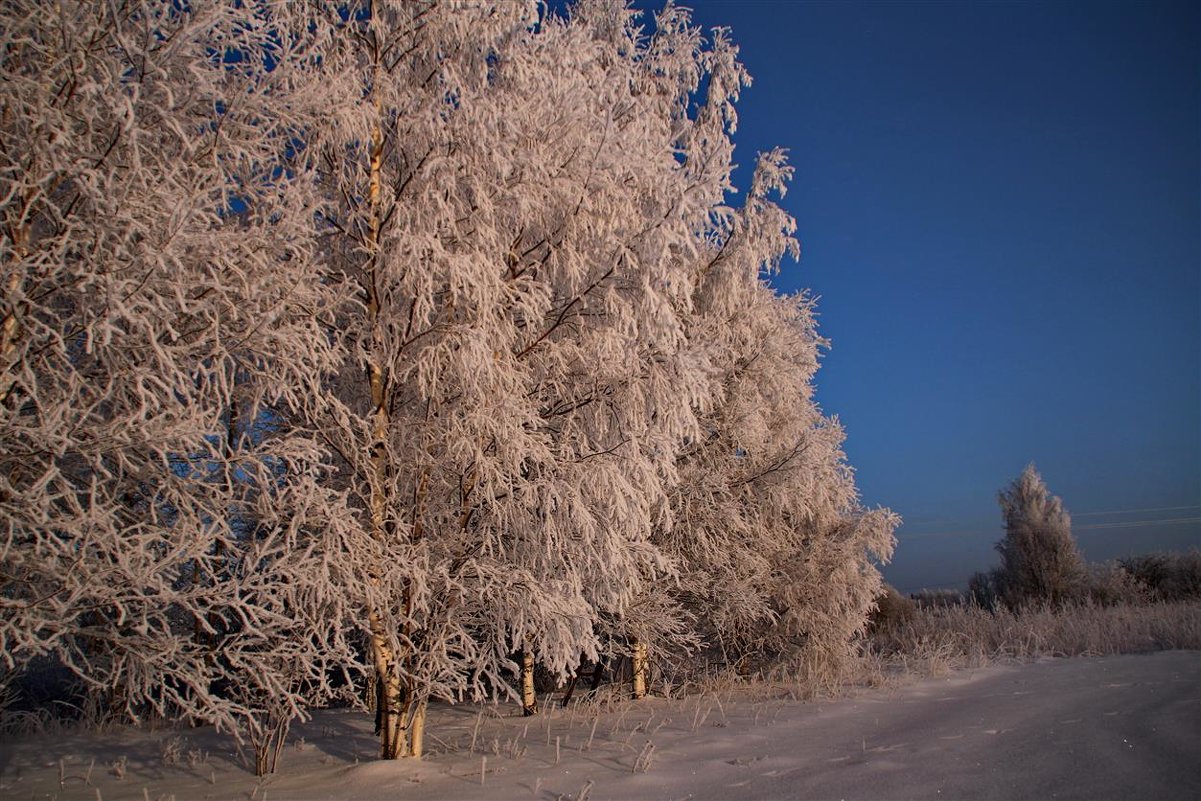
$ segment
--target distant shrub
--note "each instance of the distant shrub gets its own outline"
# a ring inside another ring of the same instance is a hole
[[[967,595],[971,603],[983,609],[992,610],[996,608],[1000,600],[999,589],[999,578],[997,570],[978,572],[972,575],[969,581]]]
[[[955,589],[924,589],[909,596],[919,609],[942,608],[962,605],[965,601],[963,593]]]
[[[1180,600],[1201,598],[1201,550],[1195,549],[1184,553],[1159,553],[1126,558],[1118,562],[1123,570],[1155,600]]]
[[[1105,606],[1138,604],[1156,600],[1172,600],[1176,599],[1154,594],[1119,561],[1085,566],[1085,571],[1077,581],[1073,593],[1077,602]],[[995,569],[990,571],[974,573],[969,582],[967,595],[969,602],[985,610],[994,611],[1001,607],[1010,608],[1012,604],[1012,595],[1008,600],[1003,594],[1006,578],[1001,570]],[[1018,602],[1016,606],[1039,605],[1028,599]]]
[[[1090,566],[1086,590],[1087,599],[1093,603],[1105,606],[1145,603],[1156,598],[1121,564],[1114,562]]]
[[[41,709],[76,710],[85,703],[87,695],[86,688],[75,674],[68,669],[58,658],[51,654],[32,658],[18,668],[7,670],[0,666],[0,685],[3,689],[3,710],[30,712]]]
[[[885,584],[882,592],[875,601],[875,608],[869,616],[869,635],[885,628],[901,626],[911,621],[916,613],[917,609],[915,603],[910,599],[902,595],[896,588],[889,584]]]

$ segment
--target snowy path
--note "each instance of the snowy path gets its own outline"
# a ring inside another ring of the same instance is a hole
[[[306,742],[288,749],[281,774],[260,786],[235,763],[226,743],[200,731],[179,732],[184,754],[177,765],[164,764],[163,750],[175,733],[142,733],[4,742],[0,747],[0,798],[118,799],[299,799],[577,799],[586,790],[589,801],[609,799],[1185,799],[1201,799],[1201,652],[1178,652],[995,666],[835,701],[803,703],[744,695],[651,701],[600,716],[558,711],[532,719],[484,715],[469,707],[439,709],[431,721],[434,753],[422,762],[382,763],[368,760],[373,747],[367,719],[358,713],[326,712],[299,730]],[[118,780],[107,767],[124,754],[128,773]],[[640,758],[650,769],[634,771]]]
[[[1201,653],[1176,652],[1146,656],[1052,661],[1023,666],[992,668],[943,680],[929,680],[894,693],[797,709],[767,732],[754,732],[736,747],[745,756],[762,754],[768,757],[747,767],[741,782],[726,782],[727,796],[751,799],[808,798],[1109,799],[1201,799]],[[702,785],[685,790],[705,798]]]

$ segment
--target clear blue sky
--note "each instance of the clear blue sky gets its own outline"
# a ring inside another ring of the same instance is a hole
[[[751,166],[756,152],[777,145],[789,148],[798,173],[784,204],[797,219],[803,255],[774,282],[785,291],[808,286],[820,297],[822,332],[834,342],[818,378],[818,401],[848,429],[846,448],[866,504],[890,506],[905,517],[895,560],[884,575],[903,590],[960,583],[996,562],[991,546],[1002,535],[995,493],[1032,460],[1074,516],[1077,538],[1090,559],[1201,545],[1201,79],[1201,24],[1195,3],[833,3],[690,0],[698,24],[729,26],[755,81],[740,103],[737,161]],[[1187,519],[1184,523],[1133,525],[1139,521]]]

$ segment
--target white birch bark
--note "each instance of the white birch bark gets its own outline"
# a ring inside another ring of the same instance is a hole
[[[647,693],[648,681],[648,656],[646,644],[640,640],[634,640],[632,654],[632,695],[635,700],[645,697]]]
[[[534,673],[535,669],[534,655],[529,649],[522,649],[521,656],[520,679],[522,712],[524,716],[531,716],[537,714],[538,710]]]

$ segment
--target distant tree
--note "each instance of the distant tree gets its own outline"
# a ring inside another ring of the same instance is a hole
[[[1112,561],[1105,563],[1090,565],[1087,586],[1087,598],[1091,603],[1103,606],[1128,605],[1145,603],[1149,600],[1156,599],[1156,595],[1147,585],[1140,581],[1131,573],[1123,562]]]
[[[1002,601],[1011,606],[1040,601],[1058,604],[1078,597],[1086,586],[1087,570],[1071,532],[1070,518],[1058,497],[1051,495],[1032,463],[1014,482],[1000,492],[998,498],[1004,522],[1005,536],[995,547],[1003,559],[997,575],[997,591]]]

